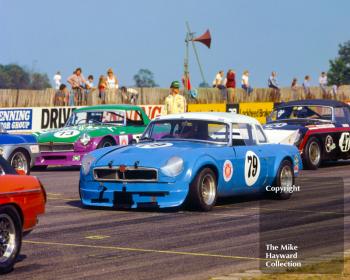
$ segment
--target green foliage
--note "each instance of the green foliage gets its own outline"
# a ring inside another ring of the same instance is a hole
[[[136,88],[137,87],[158,87],[158,86],[154,80],[154,74],[148,69],[140,69],[136,75],[134,75],[133,80],[134,78]]]
[[[51,86],[48,79],[47,74],[35,73],[31,73],[20,66],[16,64],[0,65],[0,88],[5,89],[41,89],[50,88]]]
[[[339,85],[350,84],[350,41],[348,41],[343,44],[344,45],[340,44],[339,47],[338,56],[334,60],[330,60],[330,68],[328,72],[328,81],[330,85],[336,84]]]

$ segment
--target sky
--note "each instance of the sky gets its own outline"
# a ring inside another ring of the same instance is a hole
[[[209,29],[212,36],[212,45],[210,49],[200,43],[196,44],[206,81],[211,84],[217,71],[232,69],[236,71],[236,80],[239,85],[241,74],[246,69],[250,71],[250,82],[253,87],[266,87],[271,70],[277,71],[280,85],[290,86],[292,78],[296,77],[301,84],[305,75],[311,75],[313,85],[317,85],[317,80],[321,71],[327,71],[329,67],[329,60],[337,57],[338,45],[350,39],[350,0],[187,0],[30,0],[0,0],[0,64],[16,63],[32,71],[47,73],[51,81],[57,70],[61,71],[64,83],[75,68],[82,67],[85,78],[91,73],[96,79],[102,74],[106,74],[108,68],[112,67],[122,86],[134,86],[133,76],[142,68],[150,69],[154,74],[156,83],[163,87],[169,87],[172,80],[180,80],[182,76],[185,52],[186,20],[198,37]],[[190,49],[189,65],[192,85],[196,87],[202,81],[197,63],[192,49]]]

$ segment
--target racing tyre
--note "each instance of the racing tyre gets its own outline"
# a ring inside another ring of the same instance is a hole
[[[13,168],[17,169],[24,170],[25,174],[28,175],[30,174],[30,158],[27,152],[22,149],[20,149],[13,151],[8,160]]]
[[[188,201],[191,207],[192,208],[202,211],[210,211],[216,203],[217,197],[217,181],[215,173],[209,168],[204,168],[199,172],[194,180],[190,185],[189,194],[189,199]]]
[[[291,162],[288,160],[283,160],[279,167],[275,181],[275,186],[278,187],[292,187],[294,184],[295,177],[294,176],[293,166]],[[277,193],[273,193],[274,198],[277,199],[282,199],[280,200],[289,199],[292,195],[292,193],[287,191],[282,191]]]
[[[12,270],[16,259],[20,251],[22,240],[22,224],[21,219],[16,209],[12,206],[2,206],[0,209],[0,274],[8,273]]]
[[[320,166],[322,159],[322,151],[320,143],[317,138],[313,137],[312,137],[307,143],[304,150],[304,157],[303,155],[304,161],[304,165],[306,169],[315,170]]]
[[[110,146],[114,146],[115,144],[113,140],[109,138],[106,138],[104,139],[98,144],[97,149],[102,148],[108,147]]]

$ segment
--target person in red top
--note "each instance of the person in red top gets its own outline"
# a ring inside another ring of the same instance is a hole
[[[228,91],[228,102],[229,104],[233,104],[234,102],[235,90],[236,86],[235,75],[235,71],[234,71],[231,69],[229,69],[227,73],[226,80],[226,87]]]

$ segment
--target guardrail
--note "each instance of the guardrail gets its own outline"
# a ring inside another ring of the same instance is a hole
[[[0,107],[46,107],[54,105],[55,89],[37,90],[26,90],[4,89],[0,89]],[[305,99],[306,97],[301,87],[294,91],[289,88],[282,88],[280,98],[274,98],[271,88],[257,88],[248,96],[241,88],[235,90],[234,103],[247,102],[274,102],[287,101],[297,99]],[[222,103],[226,103],[226,96],[222,95],[220,90],[215,88],[198,88],[198,97],[195,99],[185,94],[188,104],[199,104]],[[139,92],[139,97],[136,102],[138,105],[143,104],[164,104],[164,98],[169,94],[169,89],[159,88],[134,88]],[[319,87],[311,87],[311,98],[321,98],[343,100],[343,101],[350,100],[350,85],[339,87],[336,97],[332,95],[330,87],[326,95],[324,95]],[[120,91],[110,91],[106,90],[107,99],[107,103],[117,104],[122,103],[122,97]],[[98,96],[98,90],[93,90],[88,94],[87,105],[91,105],[100,104],[101,102]]]

